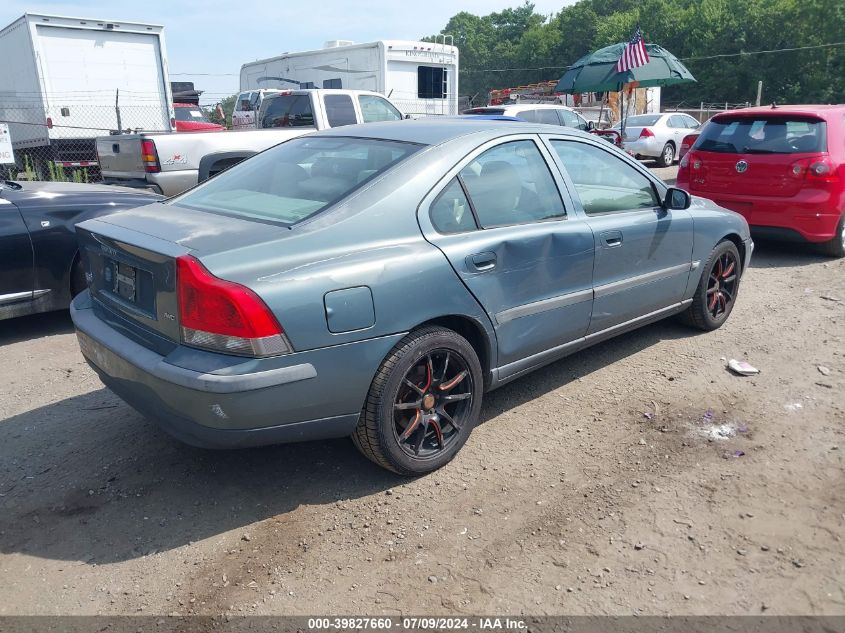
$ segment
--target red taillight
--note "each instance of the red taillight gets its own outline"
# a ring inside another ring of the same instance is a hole
[[[835,183],[840,181],[830,157],[822,155],[817,157],[801,159],[793,163],[791,166],[792,175],[797,178],[803,178],[808,181],[815,183]]]
[[[186,255],[176,259],[179,312],[182,340],[187,345],[233,354],[252,356],[268,356],[289,353],[292,349],[280,325],[266,304],[249,288],[214,276],[194,257]]]
[[[145,171],[148,173],[157,173],[161,171],[156,149],[154,142],[148,139],[143,139],[141,142],[141,153]]]
[[[647,138],[654,137],[654,133],[648,128],[643,128],[640,133],[639,138]]]

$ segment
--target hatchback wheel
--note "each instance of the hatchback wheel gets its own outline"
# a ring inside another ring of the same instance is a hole
[[[845,257],[845,213],[843,213],[837,228],[837,234],[829,241],[821,245],[823,252],[828,255],[835,257]]]
[[[670,143],[666,143],[664,147],[658,160],[660,166],[664,167],[668,167],[672,165],[674,161],[675,151],[674,146]]]
[[[682,315],[683,320],[690,325],[706,331],[717,329],[726,321],[734,306],[738,294],[741,271],[741,264],[738,249],[731,241],[726,240],[717,244],[704,266],[701,278],[693,298],[693,302]]]
[[[473,348],[463,337],[446,328],[427,327],[409,333],[383,362],[373,381],[357,427],[352,437],[355,444],[364,455],[379,465],[402,475],[420,475],[433,471],[450,461],[463,445],[477,421],[481,405],[483,382],[480,364]]]

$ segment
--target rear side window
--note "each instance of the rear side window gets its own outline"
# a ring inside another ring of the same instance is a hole
[[[261,124],[261,128],[284,127],[307,127],[314,126],[314,120],[310,97],[306,95],[283,95],[265,99]]]
[[[386,99],[373,95],[360,95],[358,98],[362,114],[362,119],[364,123],[384,121],[402,120],[402,114],[391,104]]]
[[[456,176],[439,195],[430,208],[430,216],[433,225],[438,232],[445,234],[464,232],[474,230],[476,226],[469,203],[461,185]]]
[[[173,200],[171,204],[239,217],[293,224],[322,211],[418,150],[421,145],[384,140],[344,137],[300,137],[280,144],[233,167]]]
[[[460,171],[460,178],[465,186],[480,226],[486,228],[507,225],[530,223],[566,217],[561,197],[548,167],[534,142],[527,140],[521,140],[504,143],[487,150]]]
[[[334,94],[336,95],[325,95],[324,100],[329,127],[337,127],[356,124],[356,117],[352,100],[349,95]]]
[[[515,113],[514,116],[525,121],[530,122],[537,122],[537,110],[526,110],[524,111]]]
[[[694,148],[698,150],[721,153],[778,154],[813,153],[827,151],[826,122],[810,117],[783,116],[739,117],[726,116],[713,119],[704,128]]]

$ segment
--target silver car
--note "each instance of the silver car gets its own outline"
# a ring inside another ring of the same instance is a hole
[[[667,167],[673,164],[684,137],[700,127],[700,123],[694,117],[681,113],[659,113],[630,116],[626,119],[623,143],[624,150],[639,159],[656,159],[660,166]],[[612,129],[619,130],[621,124],[616,124]]]
[[[246,160],[175,199],[77,224],[89,288],[75,298],[71,311],[83,354],[107,386],[127,402],[188,443],[221,448],[349,436],[369,459],[405,476],[428,472],[448,462],[464,444],[478,419],[484,393],[571,353],[672,314],[705,331],[719,328],[731,313],[753,246],[746,221],[738,214],[664,184],[638,162],[597,137],[567,127],[471,119],[427,119],[342,127],[293,139]]]

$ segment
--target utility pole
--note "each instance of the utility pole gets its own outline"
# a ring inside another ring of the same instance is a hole
[[[762,90],[763,83],[761,79],[760,81],[758,81],[757,89],[756,106],[760,106],[761,104]]]

